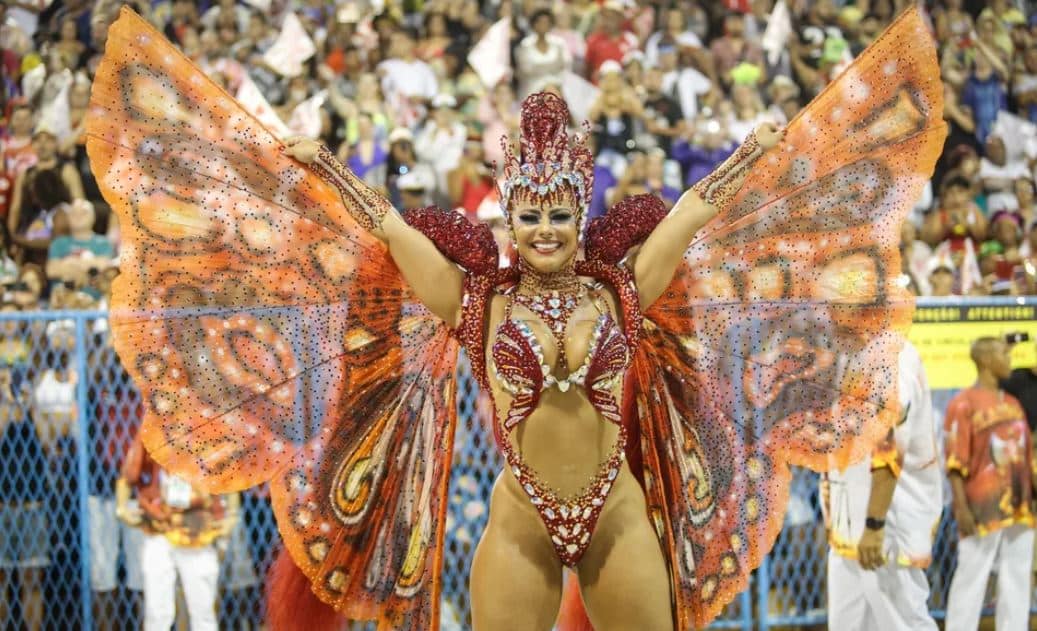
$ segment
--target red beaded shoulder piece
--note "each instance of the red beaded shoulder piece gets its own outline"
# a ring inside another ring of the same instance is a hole
[[[591,221],[587,229],[585,250],[587,261],[595,260],[610,264],[616,264],[624,257],[629,249],[645,240],[652,231],[667,214],[667,209],[659,198],[650,194],[641,194],[626,198],[610,208],[606,214]]]
[[[486,224],[473,224],[464,216],[457,212],[447,211],[435,206],[406,211],[403,215],[406,222],[432,240],[441,253],[473,275],[480,276],[496,272],[499,262],[498,248],[490,229]]]

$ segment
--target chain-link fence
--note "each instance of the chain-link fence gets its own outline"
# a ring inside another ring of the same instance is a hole
[[[115,515],[115,485],[122,457],[140,421],[141,399],[112,349],[104,314],[68,312],[0,313],[0,550],[0,631],[55,629],[131,630],[142,628],[144,569],[141,564],[142,533],[121,523]],[[734,600],[714,626],[720,628],[750,629],[824,622],[826,594],[825,563],[827,548],[818,499],[816,474],[797,470],[785,527],[770,557],[753,576],[751,588]],[[443,576],[442,629],[457,631],[471,628],[467,585],[472,554],[486,522],[490,491],[500,466],[488,420],[491,409],[463,364],[460,377],[459,422],[450,492]],[[231,534],[219,542],[220,571],[216,601],[220,629],[237,630],[259,629],[264,615],[264,578],[278,546],[278,536],[265,487],[240,493],[239,519]],[[929,572],[933,612],[941,616],[954,565],[955,528],[946,516],[938,531],[933,565]],[[936,409],[941,413],[953,392],[941,391],[934,395]],[[183,590],[177,592],[177,614],[185,618],[187,609]]]

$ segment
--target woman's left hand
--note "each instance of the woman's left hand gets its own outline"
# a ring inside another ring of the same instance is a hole
[[[774,147],[784,138],[785,132],[785,128],[776,125],[772,123],[763,123],[756,128],[755,133],[758,141],[762,149],[766,151]]]

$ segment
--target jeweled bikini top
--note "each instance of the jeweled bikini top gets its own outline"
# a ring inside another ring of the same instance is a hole
[[[590,401],[603,417],[617,424],[621,421],[617,403],[612,393],[614,385],[622,378],[630,358],[630,348],[622,331],[598,296],[594,301],[599,313],[592,335],[587,356],[579,368],[560,380],[555,377],[550,366],[546,364],[542,347],[528,324],[512,317],[513,300],[509,299],[504,319],[497,329],[491,351],[491,369],[503,388],[514,397],[503,424],[508,431],[529,416],[536,407],[541,393],[554,386],[564,393],[572,386],[585,387]]]

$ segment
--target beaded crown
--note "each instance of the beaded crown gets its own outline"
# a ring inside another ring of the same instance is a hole
[[[518,154],[506,138],[502,138],[505,160],[499,193],[500,203],[507,217],[510,199],[521,189],[548,201],[555,197],[560,201],[565,199],[570,190],[574,195],[578,206],[576,210],[581,233],[586,219],[586,210],[591,198],[593,179],[593,157],[586,145],[585,135],[568,135],[567,130],[571,115],[564,100],[552,93],[540,92],[529,95],[522,103]]]

